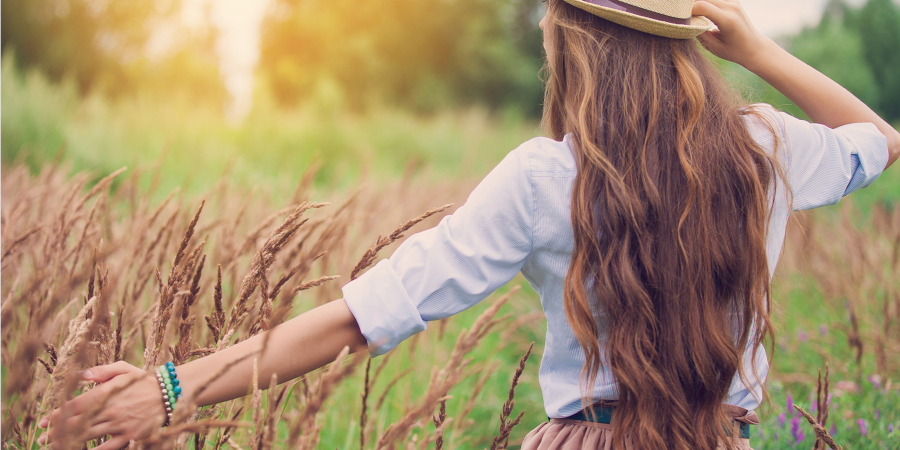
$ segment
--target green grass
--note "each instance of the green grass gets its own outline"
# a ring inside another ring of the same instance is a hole
[[[304,170],[315,161],[323,164],[315,182],[321,187],[347,189],[361,178],[399,178],[411,169],[421,183],[434,179],[479,178],[516,145],[540,133],[536,124],[511,111],[491,115],[479,109],[443,112],[424,117],[389,109],[356,113],[335,110],[326,104],[312,104],[291,112],[277,112],[264,97],[245,122],[231,126],[214,106],[195,105],[185,98],[133,98],[111,101],[98,97],[79,98],[72,87],[52,85],[36,74],[22,74],[5,58],[2,69],[2,164],[19,161],[37,168],[54,158],[61,148],[73,171],[88,170],[100,177],[122,166],[146,168],[160,162],[164,169],[158,195],[164,195],[177,185],[194,192],[206,191],[226,172],[234,187],[258,185],[275,195],[289,195]],[[770,404],[759,411],[763,424],[752,431],[752,445],[757,449],[809,448],[814,440],[810,426],[800,423],[806,438],[798,444],[791,431],[792,412],[788,412],[783,426],[779,420],[789,393],[796,403],[809,410],[809,395],[814,386],[808,382],[781,382],[785,374],[804,374],[811,379],[827,360],[832,366],[832,388],[840,380],[854,382],[861,390],[836,396],[831,416],[838,442],[846,448],[900,448],[900,396],[896,382],[890,390],[883,389],[888,378],[900,382],[899,373],[885,374],[880,388],[867,381],[876,371],[871,351],[856,365],[846,339],[846,310],[830,301],[807,279],[783,276],[776,277],[778,314],[775,319],[780,335],[774,356]],[[452,390],[447,412],[452,416],[461,411],[475,383],[485,369],[495,363],[500,367],[489,379],[470,416],[475,423],[456,435],[447,435],[452,448],[485,448],[498,427],[498,418],[515,367],[531,340],[537,343],[517,391],[515,413],[524,409],[526,414],[510,440],[517,443],[531,429],[546,419],[537,377],[545,326],[540,320],[517,331],[509,341],[502,342],[497,332],[474,350],[473,376]],[[426,387],[432,368],[444,363],[460,330],[469,326],[484,308],[484,304],[453,317],[443,337],[439,339],[435,323],[419,340],[415,354],[407,341],[395,350],[394,361],[382,376],[370,402],[374,402],[389,379],[408,366],[417,369],[396,386],[378,425],[382,428]],[[353,448],[357,441],[361,379],[351,379],[329,400],[323,413],[322,448]],[[853,196],[863,212],[878,202],[894,207],[900,195],[900,174],[896,168],[870,187]],[[512,282],[523,286],[523,292],[500,312],[520,316],[540,309],[537,296],[520,277]],[[862,436],[857,420],[866,422],[869,434]]]
[[[23,74],[14,67],[11,58],[4,58],[2,69],[2,157],[5,164],[21,159],[35,169],[54,158],[61,149],[75,171],[88,170],[100,175],[128,165],[132,169],[162,164],[164,177],[160,180],[160,192],[170,192],[176,185],[194,193],[209,189],[226,172],[235,186],[260,186],[275,192],[291,192],[300,176],[314,162],[322,165],[315,182],[327,188],[346,187],[362,178],[399,178],[409,171],[421,177],[457,178],[483,175],[520,143],[539,134],[539,127],[513,110],[492,114],[480,109],[443,112],[424,117],[389,109],[372,110],[362,113],[339,111],[325,103],[307,105],[295,111],[277,111],[261,92],[257,97],[257,106],[241,124],[230,124],[222,115],[218,105],[193,104],[189,98],[172,97],[162,100],[145,96],[109,100],[94,95],[80,100],[71,86],[55,86],[36,73]]]

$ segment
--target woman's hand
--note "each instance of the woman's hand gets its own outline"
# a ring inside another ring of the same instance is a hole
[[[759,33],[752,24],[738,0],[698,0],[694,2],[693,14],[705,16],[715,24],[718,30],[705,32],[698,37],[702,45],[717,57],[737,63],[751,70],[761,58],[765,58],[771,40]]]
[[[40,436],[39,443],[46,444],[56,447],[58,443],[69,441],[82,442],[107,435],[113,436],[95,450],[114,450],[128,445],[129,441],[144,438],[164,424],[165,412],[158,382],[153,376],[132,365],[120,361],[109,365],[90,368],[83,373],[84,380],[103,383],[68,402],[40,421],[39,426],[48,430]]]
[[[718,31],[705,32],[698,37],[701,43],[712,53],[718,57],[740,64],[764,80],[792,101],[815,122],[834,128],[853,123],[873,123],[887,138],[889,155],[886,168],[900,157],[900,133],[847,90],[781,48],[773,41],[763,36],[755,29],[737,0],[698,0],[694,3],[693,14],[706,16],[718,27]]]

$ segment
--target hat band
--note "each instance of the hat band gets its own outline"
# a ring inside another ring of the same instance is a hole
[[[682,19],[669,16],[652,11],[622,2],[618,0],[581,0],[587,3],[628,13],[644,17],[650,19],[678,25],[691,25],[691,18]]]

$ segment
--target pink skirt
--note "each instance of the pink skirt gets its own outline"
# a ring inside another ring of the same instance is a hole
[[[528,434],[523,441],[521,450],[592,450],[599,449],[612,450],[612,425],[569,419],[552,419],[548,422],[542,423]],[[750,412],[745,409],[730,405],[726,405],[726,410],[736,423],[732,436],[738,436],[739,422],[758,425],[759,421],[755,412]],[[736,439],[735,448],[739,450],[752,450],[748,439]],[[726,449],[724,445],[720,444],[719,449]]]

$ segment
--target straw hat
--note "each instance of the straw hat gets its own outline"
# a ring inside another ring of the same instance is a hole
[[[694,0],[565,0],[566,2],[586,11],[623,26],[651,34],[674,39],[689,39],[697,36],[713,27],[713,23],[704,16],[691,16]]]

